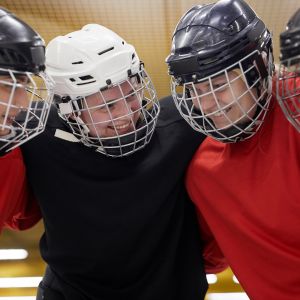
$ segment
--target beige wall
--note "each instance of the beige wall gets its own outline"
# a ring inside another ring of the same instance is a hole
[[[193,5],[211,1],[198,0],[0,0],[0,5],[9,9],[29,23],[42,35],[46,42],[57,36],[79,29],[87,23],[99,23],[112,29],[135,46],[154,82],[160,97],[164,96],[169,94],[169,79],[167,73],[167,68],[164,61],[169,52],[172,33],[181,15]],[[300,0],[248,0],[249,3],[266,23],[274,35],[275,56],[276,60],[278,56],[278,37],[289,17],[300,5]]]

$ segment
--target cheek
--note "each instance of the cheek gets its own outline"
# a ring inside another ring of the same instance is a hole
[[[198,99],[199,98],[194,98],[194,96],[191,97],[193,97],[192,101],[194,106],[198,109],[200,109],[200,103]]]
[[[137,111],[141,109],[142,108],[142,104],[140,103],[139,99],[136,99],[130,102],[130,109],[133,111]]]
[[[82,111],[81,114],[81,119],[86,123],[90,122],[91,119],[89,113],[86,111]]]
[[[6,90],[0,90],[0,101],[7,102],[8,102],[10,94],[10,91]]]
[[[230,104],[230,103],[234,104],[237,100],[240,95],[240,93],[238,93],[235,95],[231,92],[230,88],[227,88],[227,89],[219,93],[216,93],[216,96],[219,102],[221,102],[225,104]]]
[[[2,119],[2,115],[4,114],[6,110],[6,106],[4,106],[4,105],[0,103],[0,119]],[[1,99],[0,97],[0,101],[1,103]]]
[[[193,91],[189,91],[189,95],[187,95],[187,98],[188,96],[187,101],[189,105],[191,100],[193,104],[198,110],[200,105],[199,99],[200,97],[196,95]]]
[[[90,123],[94,123],[94,125],[98,128],[103,128],[107,127],[111,120],[109,113],[99,112],[101,111],[95,111],[97,112],[92,112],[90,116],[88,113],[88,119]]]
[[[23,105],[27,105],[29,101],[27,100],[29,99],[28,94],[25,90],[26,89],[24,89],[19,88],[15,90],[14,96],[14,100],[23,104]]]

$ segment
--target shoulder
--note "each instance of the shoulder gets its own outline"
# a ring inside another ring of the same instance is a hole
[[[165,126],[173,123],[180,122],[185,122],[177,109],[173,100],[172,96],[167,96],[159,100],[160,106],[160,113],[158,123],[157,127],[158,126]]]
[[[52,104],[50,107],[48,118],[46,121],[46,127],[50,128],[52,127],[59,128],[63,126],[63,124],[61,118],[59,117],[56,105]],[[34,113],[37,117],[35,118],[31,118],[31,119],[28,123],[29,128],[30,127],[37,127],[37,123],[40,122],[41,114],[45,112],[43,104],[38,101],[37,102],[33,102],[32,105]],[[21,114],[20,121],[24,122],[24,116],[26,115],[22,115]]]
[[[63,120],[59,117],[58,112],[56,105],[52,104],[54,105],[51,105],[50,111],[47,123],[47,128],[64,128],[65,126]]]
[[[160,109],[161,107],[160,113],[157,124],[157,132],[164,136],[168,140],[177,140],[177,143],[188,145],[192,148],[192,145],[198,145],[202,143],[206,136],[203,134],[194,130],[183,118],[180,114],[175,105],[172,96],[168,96],[160,99]]]

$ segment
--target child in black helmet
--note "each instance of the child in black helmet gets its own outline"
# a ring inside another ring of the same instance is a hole
[[[11,14],[6,9],[0,9],[0,19],[1,25],[0,32],[1,36],[0,41],[0,153],[4,153],[27,141],[40,133],[44,130],[47,117],[49,112],[53,94],[52,91],[52,83],[49,77],[44,73],[45,67],[45,44],[41,37],[28,25]],[[32,104],[39,99],[39,106],[33,106]],[[35,123],[34,127],[31,122]]]
[[[172,90],[174,101],[181,114],[195,130],[208,136],[199,148],[190,164],[187,174],[186,183],[189,194],[213,233],[232,269],[251,300],[268,299],[292,300],[300,294],[300,221],[299,189],[300,167],[299,155],[300,147],[300,137],[293,126],[287,121],[276,100],[276,87],[272,88],[273,62],[271,35],[263,22],[244,0],[221,0],[211,4],[193,7],[180,19],[173,36],[172,51],[167,60],[172,81]],[[299,79],[294,83],[299,91],[300,83]]]

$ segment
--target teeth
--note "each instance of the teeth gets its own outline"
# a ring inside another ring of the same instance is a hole
[[[116,129],[118,130],[123,129],[129,127],[129,123],[127,123],[127,124],[115,126]]]

